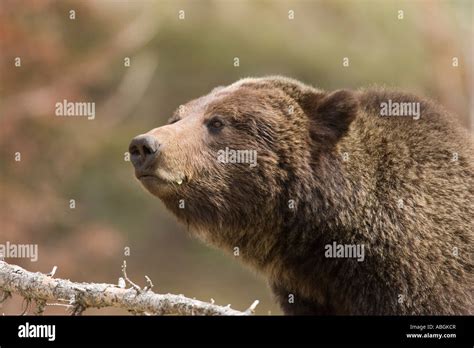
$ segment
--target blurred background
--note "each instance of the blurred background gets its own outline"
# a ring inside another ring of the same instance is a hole
[[[473,131],[473,1],[251,1],[233,0],[211,1],[27,1],[1,0],[0,8],[0,243],[39,244],[38,262],[22,259],[5,260],[33,271],[49,272],[55,264],[59,267],[56,276],[77,281],[116,283],[121,274],[122,260],[127,259],[129,276],[142,286],[146,274],[155,282],[155,292],[180,294],[206,301],[212,298],[219,304],[244,310],[256,299],[261,300],[257,314],[280,314],[262,277],[240,264],[238,259],[206,246],[191,237],[158,200],[145,191],[134,178],[131,164],[123,159],[131,137],[163,124],[177,107],[191,99],[207,93],[215,86],[229,84],[240,78],[273,74],[287,75],[324,89],[357,88],[373,85],[388,85],[433,98],[455,113],[463,125]],[[96,116],[93,121],[83,117],[55,117],[55,104],[64,101],[95,102]],[[22,300],[15,297],[2,306],[0,313],[21,314]],[[87,310],[84,314],[125,314],[120,309]],[[50,307],[45,312],[50,314],[65,314],[64,308]],[[76,200],[76,209],[69,209],[70,198]],[[349,57],[349,67],[343,67],[343,57]],[[21,152],[21,161],[15,161],[15,152]],[[130,256],[123,255],[125,247],[130,247]],[[17,57],[21,58],[21,66],[14,65]],[[234,58],[239,58],[239,66],[234,66]],[[71,10],[75,11],[75,19],[71,19]],[[452,66],[456,57],[459,66]]]

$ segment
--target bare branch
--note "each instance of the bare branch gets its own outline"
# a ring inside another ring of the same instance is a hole
[[[48,301],[69,301],[73,314],[80,315],[86,308],[118,307],[133,313],[144,314],[169,315],[249,315],[255,308],[259,301],[255,301],[246,312],[235,310],[229,307],[224,307],[174,294],[157,294],[150,290],[151,282],[147,280],[148,285],[145,292],[135,285],[141,291],[137,291],[135,287],[127,289],[121,288],[116,285],[100,283],[78,283],[63,279],[53,278],[45,274],[29,272],[18,266],[12,265],[0,260],[0,289],[6,294],[14,293],[24,297],[28,303],[34,300],[38,303],[44,303]]]
[[[154,285],[150,278],[146,275],[145,274],[145,278],[147,282],[147,286],[144,289],[144,291],[148,291],[152,289]]]
[[[255,300],[251,305],[245,312],[249,314],[253,314],[255,311],[256,306],[260,303],[259,302],[258,300]]]
[[[127,282],[139,293],[142,291],[140,287],[129,279],[127,275],[126,270],[127,264],[126,266],[126,262],[124,259],[122,267],[123,276],[126,282]]]

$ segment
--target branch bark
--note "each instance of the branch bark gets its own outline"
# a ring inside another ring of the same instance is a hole
[[[15,293],[25,298],[28,302],[35,301],[39,306],[43,305],[48,301],[64,301],[73,308],[73,314],[79,314],[84,310],[89,308],[117,307],[136,313],[163,315],[251,315],[259,301],[255,301],[246,311],[235,310],[227,306],[221,306],[185,297],[181,295],[153,293],[147,286],[144,290],[134,287],[126,289],[113,284],[99,283],[78,283],[63,279],[55,278],[51,275],[44,274],[39,272],[33,273],[15,265],[11,265],[0,260],[0,289],[6,294]]]

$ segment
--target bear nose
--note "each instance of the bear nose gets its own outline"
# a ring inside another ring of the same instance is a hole
[[[160,144],[157,139],[153,136],[149,135],[140,135],[134,138],[133,138],[129,146],[129,152],[131,156],[131,161],[136,169],[145,169],[152,166],[158,156],[159,152]]]

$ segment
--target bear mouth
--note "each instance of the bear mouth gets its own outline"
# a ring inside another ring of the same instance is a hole
[[[136,176],[143,188],[149,192],[153,195],[161,199],[171,194],[176,191],[176,185],[173,185],[173,183],[156,175],[150,174],[146,174],[142,175],[138,175]]]
[[[157,175],[149,174],[145,174],[143,175],[138,175],[136,176],[139,181],[144,182],[153,182],[167,184],[171,184],[171,182],[163,178],[158,177]]]

